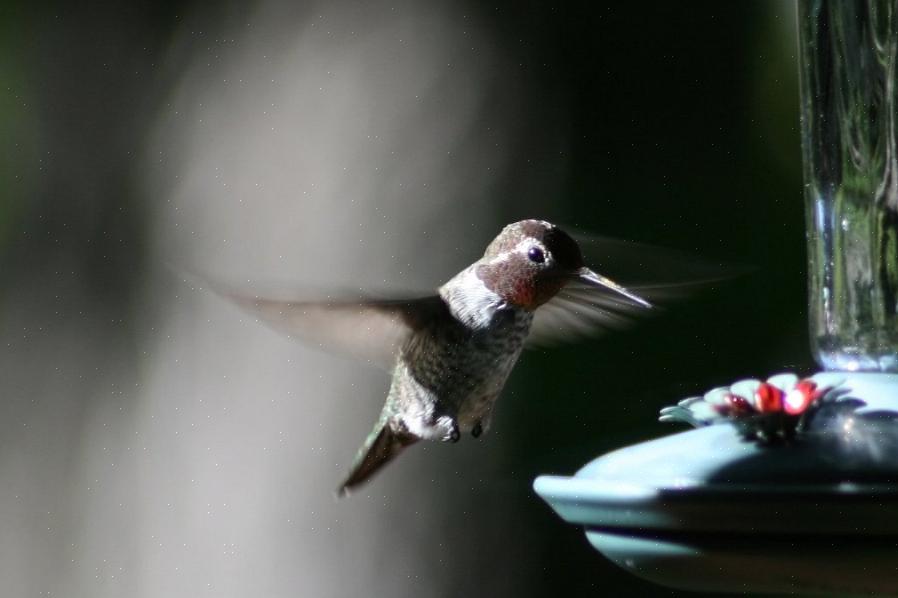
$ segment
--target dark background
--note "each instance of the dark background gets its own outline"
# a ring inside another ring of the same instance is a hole
[[[506,222],[535,215],[621,238],[688,251],[710,261],[750,267],[750,273],[711,289],[632,329],[575,345],[525,354],[510,381],[494,426],[499,459],[487,468],[432,487],[439,500],[427,502],[447,548],[430,566],[449,572],[417,588],[423,595],[496,595],[509,577],[524,576],[528,595],[680,595],[633,578],[594,553],[579,530],[562,522],[530,489],[532,478],[545,473],[568,474],[601,453],[679,429],[656,422],[658,408],[740,377],[813,370],[806,333],[805,264],[794,5],[788,2],[564,4],[501,2],[460,7],[509,64],[520,65],[517,88],[500,91],[519,98],[515,143],[507,145],[505,166],[476,201],[491,203],[490,211],[460,243],[460,264],[475,259],[483,244]],[[7,481],[0,505],[19,530],[1,549],[26,554],[34,569],[8,565],[18,591],[67,586],[73,595],[105,595],[68,557],[65,534],[48,537],[37,549],[25,539],[42,527],[45,502],[71,527],[91,501],[71,496],[84,474],[77,461],[93,418],[144,368],[144,343],[166,319],[170,303],[156,301],[160,279],[169,298],[181,294],[161,263],[172,254],[158,239],[165,185],[147,185],[144,178],[155,162],[150,147],[157,122],[189,59],[254,13],[253,3],[223,3],[212,9],[179,1],[121,5],[4,3],[0,17],[0,287],[3,394],[0,398],[0,475]],[[152,586],[179,596],[183,587],[150,585],[151,569],[128,581],[129,595],[153,595]],[[448,201],[433,216],[450,218],[462,208]],[[454,521],[479,512],[480,532]],[[327,5],[295,8],[297,22]],[[61,434],[69,440],[44,453],[47,439]],[[19,486],[42,498],[23,505]],[[140,468],[119,475],[140,486]],[[484,108],[480,124],[488,129],[491,110]],[[202,554],[183,568],[204,567]],[[440,459],[452,460],[452,453],[436,448]],[[216,586],[227,596],[226,575]],[[355,430],[340,441],[356,443]],[[404,491],[394,486],[383,501]],[[459,90],[437,87],[437,96]],[[152,522],[138,536],[152,535]],[[551,160],[543,142],[551,138]]]

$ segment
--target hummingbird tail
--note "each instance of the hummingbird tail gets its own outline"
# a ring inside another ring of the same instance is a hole
[[[417,442],[418,438],[406,432],[392,430],[389,424],[385,423],[371,433],[358,454],[349,475],[337,490],[337,496],[345,496],[352,490],[367,480],[382,467],[398,455],[406,447]]]

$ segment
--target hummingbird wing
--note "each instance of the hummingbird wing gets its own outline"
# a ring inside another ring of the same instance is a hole
[[[630,288],[643,290],[654,295],[656,299],[686,296],[712,283],[734,278],[753,270],[743,265],[724,263],[684,251],[642,243],[617,239],[565,228],[577,242],[588,267]]]
[[[587,266],[619,283],[625,288],[653,304],[653,308],[649,309],[611,291],[573,280],[549,301],[537,309],[526,344],[528,348],[549,346],[597,335],[609,330],[621,329],[633,324],[637,319],[659,311],[663,311],[664,307],[710,287],[716,282],[728,279],[745,272],[747,268],[720,264],[679,251],[589,234],[575,231],[571,233],[580,246]]]
[[[419,329],[446,309],[443,300],[437,295],[404,299],[365,299],[308,301],[271,298],[217,289],[223,295],[273,329],[305,343],[335,352],[347,354],[387,369],[392,369],[399,348],[412,332]]]
[[[625,328],[644,312],[647,308],[597,289],[572,283],[545,304],[537,308],[525,346],[529,348],[550,346],[600,334],[605,331]],[[643,290],[626,284],[627,289],[653,302]]]

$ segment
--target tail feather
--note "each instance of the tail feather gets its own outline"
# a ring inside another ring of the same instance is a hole
[[[418,438],[408,433],[391,429],[387,422],[378,426],[369,436],[359,452],[347,478],[337,490],[338,496],[344,496],[371,477],[381,468],[403,451],[405,447],[417,442]]]

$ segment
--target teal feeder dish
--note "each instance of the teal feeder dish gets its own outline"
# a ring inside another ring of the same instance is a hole
[[[892,419],[898,407],[898,374],[818,374],[813,379],[822,384],[841,377],[843,392],[832,402],[833,409],[821,408],[797,438],[772,444],[748,440],[737,426],[726,423],[713,424],[611,452],[587,464],[572,477],[540,476],[533,488],[565,521],[584,527],[589,542],[608,559],[640,577],[667,586],[697,591],[830,594],[898,594],[898,461],[898,429]]]

